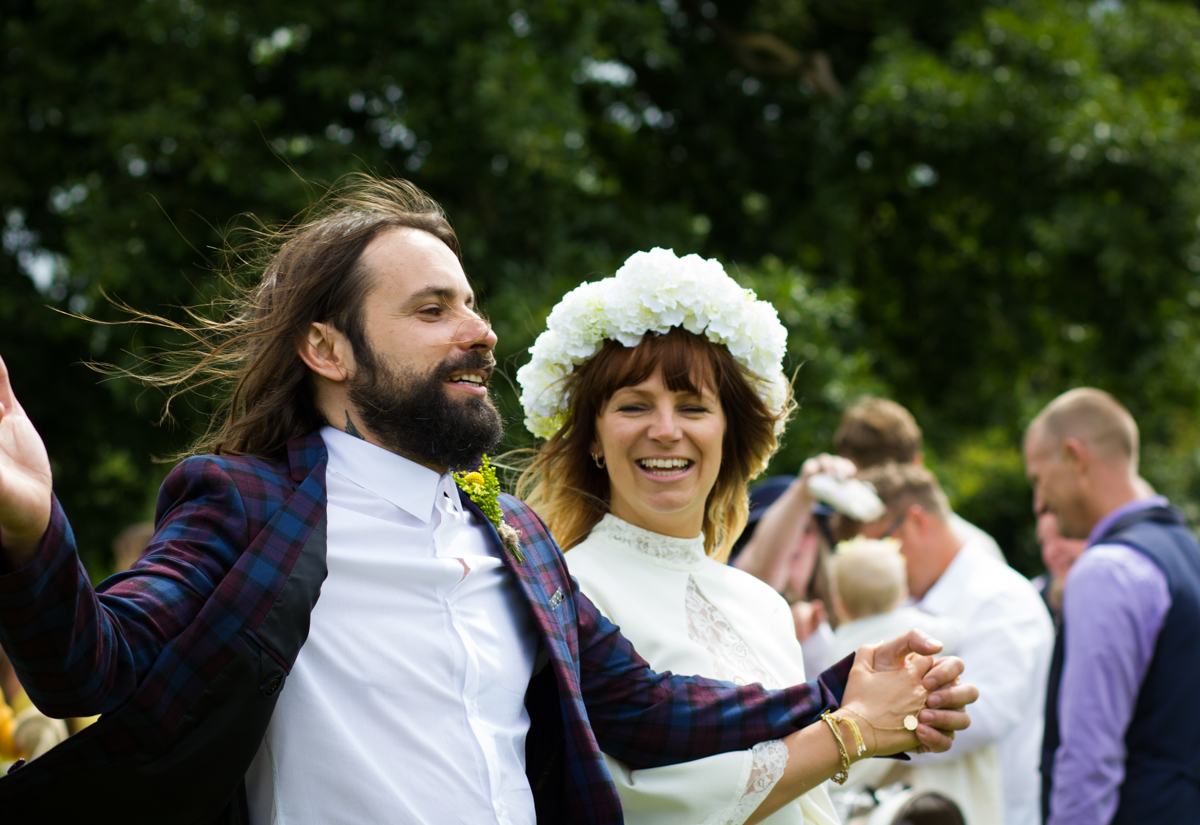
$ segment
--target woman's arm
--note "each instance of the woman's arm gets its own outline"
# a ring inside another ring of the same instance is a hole
[[[910,750],[948,747],[954,732],[970,724],[964,713],[925,710],[926,703],[947,708],[960,701],[970,703],[978,693],[973,687],[957,685],[957,674],[963,669],[960,660],[946,659],[936,665],[930,656],[904,653],[907,636],[884,645],[862,647],[857,651],[840,709],[831,714],[841,738],[840,745],[831,725],[822,719],[782,739],[789,752],[786,771],[752,815],[746,821],[747,825],[761,821],[794,799],[832,777],[849,764],[875,756],[888,756]],[[948,684],[953,693],[930,694],[929,685]],[[920,723],[911,732],[904,724],[906,715],[917,715]],[[861,735],[862,748],[858,748],[855,727]],[[898,654],[900,667],[884,669],[896,663]]]

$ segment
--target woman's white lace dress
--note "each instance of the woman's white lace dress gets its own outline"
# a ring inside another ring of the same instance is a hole
[[[644,530],[607,514],[584,541],[566,554],[568,566],[583,591],[622,632],[654,669],[684,675],[700,675],[743,684],[758,682],[769,688],[779,688],[805,681],[801,650],[787,603],[766,584],[741,571],[715,561],[704,555],[703,538],[679,539]],[[788,756],[781,742],[767,742],[747,751],[731,752],[673,766],[633,770],[606,756],[629,825],[742,825],[782,775]],[[772,825],[836,825],[838,819],[822,785],[763,821]]]

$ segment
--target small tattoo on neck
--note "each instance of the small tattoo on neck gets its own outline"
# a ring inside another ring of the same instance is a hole
[[[349,415],[348,411],[346,411],[346,425],[345,432],[350,435],[365,441],[365,438],[353,423]]]

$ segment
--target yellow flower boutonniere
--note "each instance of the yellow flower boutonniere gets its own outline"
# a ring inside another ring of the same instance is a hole
[[[459,472],[452,472],[452,476],[458,486],[480,509],[496,528],[506,548],[518,562],[523,562],[524,558],[519,545],[519,536],[516,530],[505,522],[498,502],[499,486],[495,471],[491,464],[488,456],[484,455],[478,469],[473,471]]]

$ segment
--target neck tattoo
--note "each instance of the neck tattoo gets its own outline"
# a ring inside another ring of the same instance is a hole
[[[346,411],[346,425],[345,432],[349,435],[365,441],[365,437],[361,433],[354,424],[349,415],[349,411]]]

